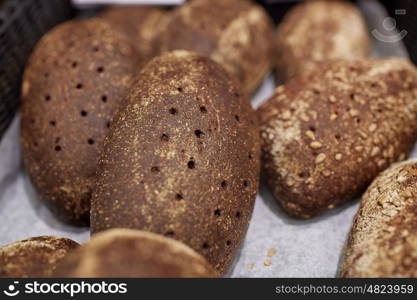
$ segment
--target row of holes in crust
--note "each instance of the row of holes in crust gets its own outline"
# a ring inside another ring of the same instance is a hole
[[[175,233],[174,231],[170,230],[171,231],[167,231],[164,235],[168,237],[174,237]],[[207,250],[211,247],[210,246],[208,242],[204,242],[201,247],[203,248],[201,249]],[[221,215],[220,209],[216,209],[215,212],[215,214],[217,217]],[[236,212],[235,217],[238,219],[240,219],[241,215],[241,212],[237,211],[239,212]],[[229,246],[233,243],[232,242],[231,240],[227,240],[226,243],[227,246]]]
[[[204,137],[204,132],[198,129],[194,132],[198,139]],[[190,170],[195,168],[195,160],[189,160],[187,166]],[[168,141],[170,137],[166,134],[161,134],[161,141]],[[175,195],[175,200],[183,200],[183,196],[180,192]],[[213,214],[217,217],[221,217],[221,209],[216,209]],[[170,108],[169,111],[171,114],[176,115],[179,111],[175,108]],[[200,113],[207,113],[207,110],[205,106],[200,106]],[[159,172],[160,168],[155,166],[151,168],[151,172]],[[221,181],[221,188],[227,188],[227,181]],[[83,110],[80,112],[81,116],[85,117],[88,115],[87,111]],[[169,231],[164,234],[167,236],[174,236],[174,231]],[[209,249],[210,247],[206,241],[202,246],[203,249]],[[249,186],[249,181],[245,180],[242,185],[246,188]],[[241,214],[238,210],[235,215],[236,219],[240,219]],[[76,89],[82,89],[84,86],[80,83],[76,85]],[[55,146],[55,151],[61,151],[61,147],[59,145]],[[238,115],[233,116],[237,122],[240,122],[240,119]],[[94,144],[94,139],[88,139],[88,144]],[[227,240],[225,245],[229,246],[232,244],[231,240]],[[46,95],[44,100],[48,101],[52,98],[48,95]],[[104,71],[100,66],[96,71],[100,73]],[[106,102],[107,98],[105,95],[101,98],[103,102]],[[57,125],[54,120],[49,123],[53,126]],[[252,160],[253,156],[252,153],[249,153],[248,157]],[[77,63],[73,63],[73,67],[77,67]],[[180,92],[182,92],[182,88],[176,89]],[[45,78],[49,76],[49,74],[45,74]]]
[[[78,67],[78,62],[76,61],[72,61],[70,65],[74,69]],[[103,66],[99,66],[96,70],[98,73],[102,73],[104,72],[104,68]],[[100,48],[96,46],[92,48],[93,52],[99,52]],[[55,66],[59,66],[59,64],[57,60],[56,60],[52,62]],[[74,46],[74,43],[72,42],[68,44],[69,49],[70,48]],[[50,74],[47,72],[45,72],[44,75],[45,78],[48,78]],[[40,60],[44,63],[47,61],[47,58],[45,57]]]
[[[199,138],[204,137],[204,132],[199,129],[195,130],[195,135]],[[191,159],[187,164],[189,169],[195,169],[195,162]],[[161,140],[165,141],[169,141],[169,137],[166,133],[161,135]],[[175,108],[170,108],[169,111],[171,114],[176,115],[179,111]],[[203,114],[207,112],[206,106],[200,106],[200,110]],[[83,110],[80,112],[81,116],[85,117],[88,115],[87,111]],[[159,172],[159,167],[152,167],[150,172]],[[92,145],[94,144],[94,140],[90,138],[87,140],[88,144]],[[60,151],[63,149],[58,145],[54,147],[56,151]],[[56,126],[56,121],[50,121],[50,126]],[[248,187],[249,182],[245,180],[243,184],[244,187]],[[101,67],[97,68],[97,72],[102,72],[105,70]],[[238,115],[235,115],[235,120],[240,123],[240,119]],[[83,87],[80,82],[75,88],[80,89]],[[106,103],[107,97],[102,95],[102,101]],[[48,101],[52,98],[48,95],[46,95],[45,98],[46,101]],[[224,189],[227,184],[225,180],[221,184]],[[249,153],[248,157],[252,160],[253,156],[252,153]],[[182,199],[182,196],[179,194],[176,195],[177,199]],[[182,93],[182,88],[178,86],[177,90]],[[72,64],[73,68],[77,66],[76,61]],[[109,123],[107,123],[107,127],[109,127]]]
[[[204,136],[204,132],[198,129],[196,131],[195,129],[195,134],[198,138],[202,138]],[[81,110],[79,114],[83,117],[86,117],[89,113],[85,110]],[[166,141],[170,140],[169,139],[168,135],[162,133],[161,140]],[[170,107],[169,112],[174,115],[179,111],[175,108],[171,108]],[[207,110],[204,106],[200,106],[200,110],[203,114],[207,112]],[[52,119],[49,123],[49,124],[54,127],[56,126],[56,121]],[[104,102],[108,101],[107,100],[107,96],[103,95],[101,99]],[[92,139],[88,139],[88,144],[92,145],[93,143],[94,145],[94,140]],[[45,98],[46,101],[50,101],[51,99],[50,95],[46,95]],[[61,146],[56,146],[54,150],[59,151],[61,150]],[[235,114],[235,120],[239,122],[240,122],[239,116]],[[189,167],[193,169],[193,162],[189,162]],[[110,120],[106,123],[106,127],[109,128],[110,124]],[[249,157],[252,158],[250,153]]]
[[[169,111],[172,115],[176,115],[178,113],[178,109],[174,107],[173,107],[169,109]],[[200,111],[203,113],[207,113],[207,110],[205,106],[200,106]],[[237,122],[240,122],[240,118],[239,115],[235,115],[234,117]]]
[[[102,66],[100,66],[96,68],[97,73],[103,73],[105,70],[106,69]],[[73,68],[77,68],[78,64],[78,62],[77,61],[73,61],[71,64],[72,69]],[[76,89],[83,89],[83,84],[81,83],[77,83],[75,86]],[[102,94],[101,99],[104,102],[108,101],[107,100],[107,96]],[[45,100],[47,101],[51,100],[51,96],[49,95],[45,95]],[[49,78],[50,76],[51,75],[47,72],[44,73],[44,78]],[[95,52],[99,51],[98,47],[94,47],[93,50]]]
[[[103,66],[100,66],[96,68],[97,73],[103,73],[105,69],[104,68]],[[86,117],[89,113],[85,110],[81,110],[80,113],[81,117]],[[77,68],[78,66],[78,61],[74,61],[70,63],[72,68]],[[46,94],[43,99],[48,102],[52,99],[50,94]],[[93,138],[89,138],[86,142],[90,145],[94,145],[95,142]],[[107,95],[102,95],[101,97],[101,101],[105,103],[108,99]],[[54,147],[54,150],[58,152],[62,150],[62,148],[59,144]],[[81,83],[77,83],[75,87],[77,89],[83,89],[83,84]],[[54,127],[56,126],[56,121],[54,120],[50,120],[49,124]],[[50,77],[50,74],[47,72],[44,73],[44,78],[46,79]],[[93,51],[94,52],[98,52],[99,48],[94,46]],[[109,128],[110,126],[110,121],[106,121],[106,127]]]
[[[47,102],[49,102],[52,98],[50,94],[46,94],[44,97],[44,100]],[[106,103],[108,99],[107,95],[102,95],[101,97],[101,101],[105,103]]]
[[[95,144],[95,140],[93,138],[90,138],[86,140],[89,145],[93,145]],[[59,152],[63,149],[62,148],[60,145],[56,145],[55,147],[54,145],[54,150],[58,152]],[[38,142],[34,141],[36,142],[33,143],[34,147],[38,147],[39,146]],[[50,124],[53,126],[55,126],[55,121],[50,121]],[[56,144],[57,143],[61,140],[60,139],[59,137],[55,139]],[[107,128],[109,125],[109,123],[107,123]]]
[[[195,133],[198,138],[200,138],[204,135],[203,131],[196,129]],[[169,109],[170,114],[176,115],[179,111],[173,107]],[[205,106],[200,106],[200,113],[207,113],[207,110]],[[82,109],[80,113],[82,117],[86,117],[88,114],[88,112]],[[104,67],[97,67],[97,72],[100,73],[104,72]],[[83,89],[83,83],[78,83],[76,86],[77,89]],[[170,138],[164,133],[161,137],[162,140],[167,140]],[[45,97],[45,101],[51,101],[51,97],[48,93]],[[105,103],[107,100],[107,96],[102,94],[101,99]],[[53,120],[49,122],[51,126],[56,126],[56,121]],[[237,122],[240,122],[240,118],[239,115],[235,115],[234,117]],[[76,68],[78,64],[75,60],[71,65],[74,68]],[[91,145],[94,144],[94,140],[90,138],[87,142]],[[191,160],[188,164],[189,168],[194,168],[193,163]],[[177,91],[181,93],[183,92],[183,87],[177,87]],[[62,148],[60,146],[56,146],[55,149],[57,151],[61,151]],[[45,73],[44,75],[46,79],[49,77],[49,73]],[[110,123],[109,120],[106,124],[107,128],[109,128]],[[235,93],[235,97],[239,97],[239,93]],[[252,159],[251,154],[249,154],[249,158]],[[98,49],[93,50],[98,52]]]
[[[195,160],[189,160],[186,166],[190,169],[195,169]],[[194,132],[198,139],[204,136],[204,132],[198,129]],[[165,133],[161,135],[161,140],[166,142],[169,141],[169,136]],[[183,200],[184,196],[180,193],[175,194],[175,200]],[[164,236],[172,237],[175,235],[175,231],[167,231]],[[179,112],[176,108],[172,107],[169,111],[171,114],[175,115]],[[217,218],[221,216],[221,210],[219,209],[214,210],[214,214]],[[202,249],[208,250],[211,246],[206,242],[202,244]],[[205,106],[200,106],[200,113],[207,113],[207,110]],[[220,184],[222,188],[227,188],[227,181],[223,180]],[[151,168],[151,172],[159,172],[160,168],[155,166]],[[249,181],[246,180],[242,183],[245,188],[249,186]],[[235,216],[238,220],[240,218],[241,214],[238,210]],[[229,246],[232,244],[231,240],[227,240],[225,245]],[[238,115],[235,115],[235,120],[240,123],[240,119]],[[252,160],[253,156],[252,153],[249,153],[248,157]],[[183,91],[181,87],[179,87],[176,89],[180,92]]]
[[[204,132],[198,129],[194,132],[198,139],[204,136]],[[195,169],[195,162],[191,159],[187,164],[188,169]],[[169,141],[169,136],[165,133],[161,135],[161,141]],[[177,193],[174,198],[177,200],[183,200],[183,196],[181,193]],[[221,216],[221,210],[219,209],[214,210],[214,214],[217,218]],[[169,231],[165,233],[165,236],[172,237],[175,235],[175,231]],[[206,242],[202,244],[202,249],[208,250],[211,246]],[[172,108],[169,110],[171,114],[175,115],[179,112],[176,108]],[[227,181],[223,180],[220,184],[222,188],[227,188]],[[151,172],[159,172],[160,168],[155,166],[151,168]],[[203,113],[207,113],[207,110],[205,106],[200,106],[200,111]],[[249,186],[249,181],[245,180],[243,184],[245,188]],[[242,214],[238,211],[235,216],[238,220]],[[225,245],[229,246],[232,244],[231,240],[227,240]],[[235,115],[235,120],[240,123],[240,119],[238,115]],[[249,159],[252,159],[253,157],[252,153],[249,153]],[[176,89],[180,92],[182,92],[182,88]]]
[[[79,114],[83,117],[86,117],[89,113],[85,110],[81,110]],[[101,97],[101,101],[105,103],[106,103],[108,99],[107,95],[102,95]],[[49,101],[51,100],[51,95],[48,94],[44,96],[44,100],[48,102]],[[87,141],[88,144],[92,145],[95,143],[93,138],[89,138]],[[104,67],[98,67],[96,72],[100,73],[104,72]],[[83,88],[83,84],[82,83],[78,83],[75,87],[78,89],[82,89]],[[52,119],[49,123],[49,124],[54,127],[56,126],[56,121]],[[54,147],[55,151],[61,151],[62,147],[58,145]],[[77,67],[78,63],[73,61],[72,66],[73,68]],[[110,124],[110,120],[106,122],[106,127],[109,128]],[[44,73],[44,77],[47,78],[49,77],[49,73]]]
[[[195,161],[190,159],[187,163],[187,167],[190,169],[194,169],[195,167]],[[204,132],[198,129],[194,132],[197,137],[197,138],[201,138],[204,136]],[[161,135],[161,140],[164,141],[169,141],[169,137],[166,133]],[[160,170],[159,166],[155,166],[151,168],[151,172],[159,172]],[[169,110],[171,114],[175,114],[177,113],[177,109],[176,108],[172,108]],[[200,111],[203,113],[207,112],[206,108],[204,106],[200,106]],[[88,144],[93,145],[95,141],[91,138],[87,140]],[[62,150],[61,146],[57,145],[56,147],[55,145],[55,151],[60,151]],[[243,185],[245,188],[249,186],[249,182],[245,180],[243,183]],[[82,110],[80,114],[84,117],[88,114],[86,111]],[[228,182],[224,181],[221,184],[222,188],[226,188],[227,183]],[[253,159],[253,155],[251,152],[247,155],[250,160]],[[51,126],[56,126],[56,122],[54,121],[50,121]],[[182,199],[182,196],[179,194],[176,195],[177,199]],[[238,114],[235,117],[236,121],[240,122]],[[109,123],[107,123],[107,127],[109,127]]]
[[[79,114],[83,117],[86,117],[89,113],[85,110],[81,110]],[[105,103],[106,103],[108,99],[107,95],[102,95],[101,97],[101,101]],[[95,143],[94,139],[90,138],[86,141],[89,145],[93,145]],[[51,96],[48,94],[44,96],[44,100],[48,102],[49,101],[51,100]],[[56,126],[56,122],[55,120],[51,120],[50,122],[49,120],[49,124],[54,127]],[[55,151],[59,151],[58,152],[62,150],[61,146],[58,145],[54,147]],[[104,67],[99,67],[96,71],[100,73],[104,71]],[[76,86],[77,89],[82,89],[83,85],[79,82]],[[106,127],[109,128],[110,126],[110,121],[106,121]],[[49,73],[45,73],[44,75],[45,77],[49,77]],[[74,65],[72,66],[76,66],[76,64],[74,61]]]
[[[87,142],[89,145],[93,145],[95,143],[94,139],[90,138],[87,140]],[[62,147],[60,145],[56,145],[54,148],[54,150],[58,152],[62,150]]]
[[[187,166],[190,169],[194,169],[196,166],[195,161],[192,159],[188,161]],[[161,171],[160,167],[156,166],[151,167],[151,173],[156,173]],[[228,185],[228,183],[226,180],[222,180],[220,184],[221,188],[226,189]],[[178,193],[175,195],[175,199],[179,201],[184,199],[182,193]],[[244,180],[242,184],[244,188],[248,188],[250,186],[250,182],[248,180]]]

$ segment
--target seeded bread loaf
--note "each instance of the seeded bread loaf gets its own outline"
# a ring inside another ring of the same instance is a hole
[[[258,186],[260,163],[259,136],[256,117],[247,99],[240,90],[236,81],[218,64],[206,57],[180,49],[155,58],[146,65],[120,109],[111,128],[101,157],[97,183],[92,200],[91,223],[92,234],[111,228],[133,228],[167,235],[183,242],[201,254],[222,273],[227,269],[244,237],[252,212]]]
[[[21,127],[21,136],[25,166],[41,198],[60,219],[78,225],[85,225],[89,223],[90,198],[97,165],[97,157],[114,111],[130,86],[131,81],[136,72],[136,55],[128,39],[118,31],[114,31],[109,24],[98,19],[70,21],[60,25],[44,36],[34,50],[24,75],[22,88]]]
[[[344,61],[324,63],[313,72],[309,72],[277,88],[275,95],[259,108],[258,113],[260,119],[263,160],[263,168],[266,180],[275,197],[289,215],[301,218],[309,218],[320,214],[356,196],[363,191],[376,175],[394,162],[405,159],[416,140],[417,126],[417,70],[408,60],[394,59],[365,59],[352,62]]]
[[[272,66],[273,45],[273,29],[271,20],[263,8],[251,1],[245,0],[193,0],[177,8],[171,13],[166,26],[161,35],[161,51],[168,51],[179,49],[194,51],[209,56],[224,67],[231,74],[237,78],[245,92],[252,93],[256,89]]]
[[[289,11],[278,28],[276,36],[276,54],[275,59],[278,72],[278,76],[283,82],[307,69],[313,69],[318,62],[325,60],[332,60],[341,59],[352,60],[368,56],[370,51],[370,41],[368,31],[364,20],[359,10],[352,3],[345,1],[307,1],[297,5],[293,9]]]
[[[122,6],[112,6],[109,8],[104,10],[99,16],[110,23],[118,29],[124,32],[128,36],[136,50],[140,59],[140,64],[143,65],[147,63],[151,58],[157,54],[158,50],[158,40],[157,38],[161,30],[164,26],[165,20],[167,17],[167,12],[159,8],[151,6],[140,6],[124,5]]]
[[[340,276],[345,277],[417,277],[417,160],[413,159],[393,166],[378,176],[363,195],[360,208],[356,215],[345,252],[340,271]]]
[[[213,268],[205,259],[190,248],[179,242],[172,239],[148,232],[126,229],[112,229],[96,235],[88,242],[66,257],[58,267],[54,275],[57,277],[80,277],[84,278],[93,277],[143,277],[147,278],[156,277],[218,277],[218,273]]]
[[[28,277],[50,277],[58,264],[67,254],[75,249],[78,245],[77,243],[69,239],[60,237],[46,236],[41,236],[19,241],[0,248],[0,278],[11,277],[17,278]]]

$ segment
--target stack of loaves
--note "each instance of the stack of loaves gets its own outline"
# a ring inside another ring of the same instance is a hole
[[[417,163],[412,161],[395,165],[384,172],[392,164],[406,158],[417,137],[417,69],[409,62],[399,58],[376,59],[368,58],[370,43],[365,23],[357,7],[343,1],[313,1],[300,4],[290,11],[274,33],[272,22],[262,8],[249,0],[193,0],[168,12],[156,7],[112,7],[89,19],[69,21],[57,27],[43,37],[34,51],[25,72],[22,86],[21,131],[25,167],[41,199],[59,219],[77,226],[91,226],[92,240],[81,246],[67,238],[47,236],[28,239],[0,248],[0,277],[217,277],[226,275],[243,240],[250,220],[259,183],[260,171],[274,196],[288,214],[297,218],[312,218],[360,195],[374,179],[364,196],[344,254],[340,275],[352,277],[417,276],[417,233],[414,220],[417,216],[415,191]],[[274,95],[255,112],[248,99],[274,64],[282,85],[277,87]]]

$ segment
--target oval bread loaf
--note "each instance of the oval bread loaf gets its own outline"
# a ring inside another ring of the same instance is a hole
[[[75,242],[66,238],[50,236],[40,236],[16,242],[0,248],[0,278],[12,277],[16,278],[31,277],[50,277],[58,264],[67,254],[75,249],[79,245]]]
[[[141,65],[145,64],[153,57],[157,54],[159,46],[158,43],[158,36],[165,23],[165,19],[167,18],[167,12],[160,8],[148,6],[119,5],[121,6],[113,6],[103,11],[99,16],[123,32],[131,39],[140,59],[140,63]]]
[[[58,267],[54,275],[57,277],[80,277],[84,278],[93,277],[144,277],[148,278],[155,277],[218,277],[218,273],[214,269],[203,257],[185,245],[172,239],[148,232],[126,229],[112,229],[96,235],[88,242],[66,257]]]
[[[406,158],[416,139],[417,127],[417,72],[414,66],[405,59],[364,59],[354,62],[342,61],[323,64],[313,72],[309,72],[276,89],[276,94],[259,108],[258,113],[260,120],[263,155],[263,168],[267,182],[275,197],[289,215],[301,218],[309,218],[320,214],[356,196],[363,191],[376,175],[392,163]]]
[[[258,186],[260,149],[256,117],[247,99],[239,90],[236,83],[221,66],[206,57],[186,51],[179,50],[155,58],[143,69],[137,81],[117,115],[109,133],[100,162],[99,176],[92,200],[91,225],[93,233],[116,227],[140,229],[170,236],[183,242],[204,256],[221,272],[226,270],[243,238],[251,215]]]
[[[272,22],[262,7],[248,0],[193,0],[179,7],[171,13],[166,26],[160,37],[161,51],[168,51],[179,49],[194,51],[209,56],[222,65],[234,76],[238,79],[246,93],[253,93],[272,66],[273,44],[273,31]]]
[[[304,3],[298,4],[288,12],[279,26],[276,35],[276,63],[278,71],[278,76],[283,82],[307,69],[313,69],[318,62],[325,60],[334,60],[341,59],[352,60],[368,56],[370,51],[370,39],[366,25],[360,11],[352,4],[346,1],[307,1]]]
[[[88,224],[92,183],[93,185],[97,163],[97,157],[114,111],[126,93],[136,70],[135,63],[136,55],[130,43],[121,33],[114,31],[108,23],[95,19],[71,21],[58,26],[42,38],[33,53],[24,75],[22,90],[22,108],[21,131],[24,160],[29,174],[40,196],[54,213],[63,220],[78,225]]]
[[[417,277],[417,160],[413,159],[393,166],[378,176],[370,186],[363,196],[359,210],[356,215],[342,262],[340,273],[341,277]]]

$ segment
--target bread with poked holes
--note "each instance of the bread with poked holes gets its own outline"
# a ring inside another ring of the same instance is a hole
[[[222,273],[227,269],[244,237],[252,212],[258,186],[260,162],[259,132],[255,113],[234,79],[218,64],[207,57],[178,49],[155,58],[145,66],[119,110],[108,136],[100,159],[97,183],[92,198],[91,226],[93,234],[111,228],[134,228],[158,233],[180,240],[201,254]]]
[[[32,54],[24,75],[22,89],[21,124],[21,135],[24,163],[31,179],[41,199],[59,219],[77,225],[88,225],[92,185],[95,181],[97,159],[114,112],[127,92],[134,76],[138,71],[136,64],[137,55],[127,38],[122,33],[113,30],[108,23],[94,18],[92,19],[69,21],[58,26],[44,36],[40,41]]]

